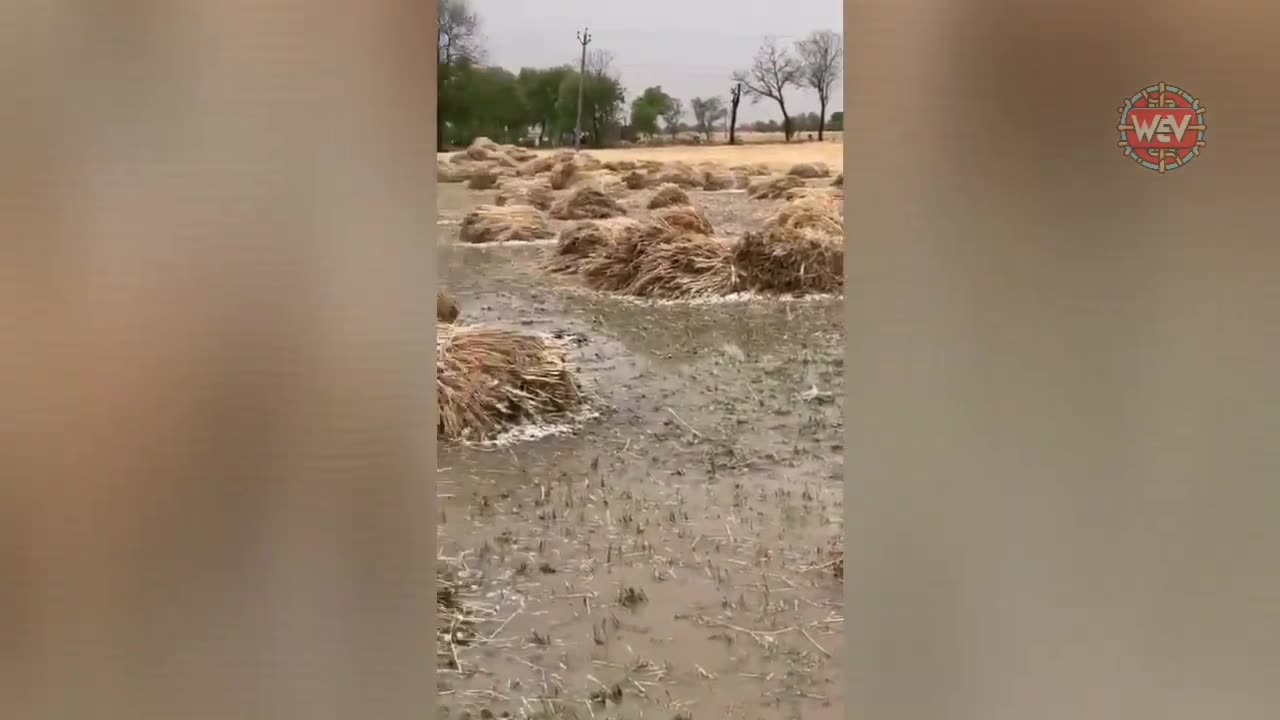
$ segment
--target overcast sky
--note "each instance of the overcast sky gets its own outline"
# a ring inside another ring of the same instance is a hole
[[[687,103],[691,97],[719,95],[728,100],[731,72],[747,68],[764,35],[774,35],[789,43],[815,30],[843,31],[843,0],[642,0],[638,2],[611,0],[469,0],[481,20],[481,29],[489,63],[516,71],[523,66],[542,67],[576,62],[580,51],[574,32],[588,26],[593,39],[589,48],[606,49],[614,54],[614,65],[628,92],[628,102],[646,87],[656,85]],[[780,119],[775,102],[766,99],[754,106],[744,98],[739,110],[739,120]],[[819,110],[814,91],[791,90],[786,99],[791,114]],[[843,110],[842,86],[838,82],[827,112]]]

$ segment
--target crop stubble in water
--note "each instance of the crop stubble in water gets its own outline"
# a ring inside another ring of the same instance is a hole
[[[566,717],[836,717],[842,714],[843,588],[834,576],[830,540],[839,534],[842,514],[842,322],[839,301],[647,306],[566,291],[536,268],[546,248],[512,246],[482,250],[444,246],[440,249],[443,275],[470,321],[494,321],[536,332],[569,331],[588,338],[574,357],[609,409],[576,433],[500,447],[442,449],[440,456],[440,551],[452,573],[463,572],[463,601],[477,618],[470,644],[447,648],[440,671],[440,704],[449,714]],[[715,224],[732,232],[776,209],[737,193],[694,193]],[[441,217],[460,216],[468,204],[490,201],[487,192],[441,192]]]

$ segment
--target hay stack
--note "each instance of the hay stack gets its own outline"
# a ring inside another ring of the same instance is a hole
[[[503,154],[512,161],[516,166],[532,160],[538,157],[537,153],[527,148],[513,145],[502,145],[500,148]]]
[[[843,265],[844,257],[843,226],[833,202],[808,197],[789,204],[766,222],[762,230],[750,232],[743,236],[734,250],[734,263],[742,278],[742,286],[753,291],[783,294],[839,292],[843,287],[844,273]]]
[[[637,161],[629,160],[612,160],[603,163],[603,167],[608,170],[619,173],[625,173],[636,169],[638,165]]]
[[[604,252],[627,234],[638,232],[642,226],[635,220],[624,216],[611,219],[578,221],[562,230],[560,234],[555,253],[545,264],[545,269],[553,273],[564,274],[577,272],[584,259]]]
[[[623,182],[628,189],[635,190],[645,189],[653,184],[653,176],[643,170],[638,169],[627,172],[623,178]]]
[[[465,216],[460,229],[460,241],[468,243],[482,243],[524,241],[532,241],[552,238],[554,234],[545,215],[537,208],[524,205],[497,206],[493,205],[479,205]]]
[[[841,197],[841,190],[829,187],[815,187],[803,186],[788,190],[783,193],[783,198],[789,202],[812,198],[816,198],[823,201],[830,202],[838,204]]]
[[[517,175],[525,177],[531,177],[550,172],[561,160],[554,156],[546,155],[548,156],[536,156],[521,163],[516,170]]]
[[[550,209],[551,217],[564,220],[597,219],[611,218],[624,215],[625,211],[617,201],[602,191],[591,187],[583,186],[576,189],[569,195],[555,202]]]
[[[486,190],[494,188],[498,184],[499,176],[492,167],[487,167],[478,169],[470,174],[466,187],[471,190]]]
[[[794,165],[788,170],[787,175],[807,179],[822,178],[830,176],[831,171],[824,163],[817,162],[813,163],[798,163]]]
[[[737,286],[738,278],[733,262],[733,247],[726,241],[660,224],[648,224],[635,231],[625,232],[580,261],[579,274],[586,284],[595,290],[656,299],[687,299],[732,293]]]
[[[459,309],[452,295],[447,290],[439,289],[437,295],[437,322],[452,323],[456,322],[459,317],[460,313]]]
[[[788,190],[805,186],[804,181],[796,176],[783,175],[752,183],[748,188],[748,196],[754,199],[778,199],[783,197]]]
[[[729,169],[736,174],[741,174],[750,177],[757,177],[773,175],[773,171],[767,164],[761,163],[736,165]]]
[[[733,247],[729,242],[695,232],[686,232],[676,228],[669,231],[648,234],[634,257],[631,280],[622,290],[627,294],[639,297],[662,299],[690,299],[730,294],[736,290],[739,281],[733,259]]]
[[[656,209],[681,205],[690,205],[691,201],[688,195],[683,189],[676,185],[672,184],[665,184],[660,186],[647,204],[648,209]]]
[[[487,162],[496,161],[497,157],[503,154],[499,145],[487,137],[478,137],[470,145],[463,154],[467,158],[473,161]]]
[[[588,187],[612,196],[621,196],[626,194],[626,187],[621,177],[612,171],[602,169],[593,171],[581,171],[575,174],[568,186],[572,188]]]
[[[549,180],[551,188],[555,190],[561,190],[567,188],[570,184],[573,178],[580,170],[580,165],[572,159],[557,161],[549,173]]]
[[[553,196],[550,186],[544,181],[521,180],[504,182],[501,189],[495,199],[495,204],[499,206],[525,205],[537,208],[545,212],[550,209],[553,200]]]
[[[655,184],[674,184],[686,188],[702,188],[704,181],[701,173],[685,163],[671,163],[662,167],[656,174],[654,180]]]
[[[844,225],[840,214],[841,206],[838,198],[830,194],[811,194],[797,199],[788,203],[776,213],[765,221],[763,228],[767,231],[801,231],[818,233],[833,239],[843,241],[844,233]]]
[[[583,396],[564,347],[552,339],[503,329],[437,323],[437,360],[436,377],[439,415],[438,436],[448,440],[485,440],[513,426],[529,422],[544,422],[569,416],[583,405]]]
[[[437,161],[437,182],[442,183],[458,183],[465,182],[468,178],[468,174],[467,170],[461,167]]]
[[[838,173],[834,179],[831,184],[834,187],[843,187],[843,173]]]
[[[650,216],[649,224],[664,228],[706,235],[714,235],[714,228],[704,213],[697,207],[685,204],[666,207],[657,210]]]
[[[727,170],[717,167],[708,167],[703,169],[703,189],[709,191],[719,191],[733,189],[736,185],[735,175]]]

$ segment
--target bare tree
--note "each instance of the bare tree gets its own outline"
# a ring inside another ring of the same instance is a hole
[[[762,98],[773,99],[778,105],[783,117],[784,136],[788,142],[792,137],[792,123],[785,104],[785,91],[788,86],[797,86],[801,82],[803,67],[802,62],[791,53],[787,47],[779,45],[775,37],[766,37],[756,54],[750,70],[735,72],[732,78],[742,85],[744,91],[751,99],[754,104]]]
[[[471,9],[468,0],[438,0],[438,65],[450,66],[463,61],[477,63],[483,59],[483,50],[480,43],[479,18]]]
[[[606,49],[595,49],[588,51],[585,66],[587,74],[597,77],[613,77],[613,64],[616,56],[610,51]]]
[[[709,98],[692,98],[691,103],[691,109],[694,115],[696,126],[709,143],[718,122],[725,118],[727,112],[721,97],[711,97]]]
[[[827,109],[833,87],[840,78],[843,60],[843,43],[841,34],[828,30],[812,32],[808,37],[797,43],[797,50],[803,64],[802,81],[817,92],[820,105],[818,133],[819,142],[823,140],[827,114]]]
[[[671,98],[663,112],[662,116],[669,132],[671,133],[673,140],[676,138],[679,128],[680,121],[684,113],[683,102],[677,98]]]

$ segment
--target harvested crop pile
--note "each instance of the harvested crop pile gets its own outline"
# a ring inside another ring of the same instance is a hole
[[[588,286],[596,290],[648,298],[683,299],[729,294],[735,290],[738,278],[733,263],[733,249],[728,242],[655,221],[631,232],[626,232],[581,260],[579,264],[580,275]]]
[[[633,219],[624,217],[617,217],[608,219],[579,221],[563,229],[560,234],[555,253],[547,262],[545,266],[549,272],[564,274],[577,272],[585,258],[602,253],[628,233],[637,232],[641,227],[640,223]]]
[[[438,162],[437,165],[437,182],[442,183],[458,183],[465,182],[468,178],[468,171],[461,166]]]
[[[553,200],[553,195],[549,185],[544,182],[525,180],[521,181],[509,180],[503,184],[495,199],[495,204],[499,206],[526,205],[545,211],[549,209]]]
[[[832,186],[837,187],[843,187],[843,173],[837,174],[832,182]]]
[[[549,178],[550,186],[555,190],[561,190],[567,188],[571,182],[575,174],[579,172],[581,168],[578,162],[571,159],[567,160],[558,161],[552,168],[549,173]]]
[[[748,196],[754,199],[778,199],[783,197],[788,190],[805,186],[804,180],[790,175],[783,175],[752,183],[748,189]]]
[[[676,185],[672,184],[666,184],[659,187],[646,206],[650,209],[656,209],[680,205],[690,205],[691,201],[688,195],[683,189]]]
[[[583,403],[582,393],[563,346],[550,338],[483,326],[460,326],[437,323],[437,362],[436,375],[439,416],[438,436],[451,441],[486,440],[516,425],[557,420],[573,414]]]
[[[831,171],[824,163],[799,163],[792,166],[789,170],[787,174],[791,176],[808,179],[828,177]]]
[[[452,295],[445,290],[442,289],[437,292],[437,322],[453,323],[458,319],[460,312]]]
[[[563,158],[548,155],[546,156],[537,156],[521,163],[517,169],[517,174],[521,176],[529,177],[550,172]]]
[[[620,196],[625,194],[626,188],[622,178],[616,173],[604,169],[592,171],[580,171],[570,180],[569,187],[573,188],[582,187],[588,187],[613,196]]]
[[[687,299],[726,295],[735,291],[738,279],[733,260],[734,251],[731,243],[702,234],[677,230],[648,237],[635,257],[630,281],[623,290],[626,294],[641,297],[663,299]]]
[[[746,289],[762,292],[788,294],[837,292],[842,289],[844,277],[843,263],[844,257],[843,225],[833,203],[815,198],[809,198],[790,203],[767,221],[762,229],[745,234],[734,249],[734,263],[743,280]]]
[[[654,184],[673,184],[687,188],[702,188],[704,181],[702,174],[689,165],[682,163],[671,163],[662,167],[656,174],[654,178]]]
[[[735,174],[721,168],[709,167],[702,170],[703,179],[702,188],[708,191],[719,191],[733,189],[736,185]]]
[[[628,172],[636,169],[638,165],[636,161],[630,160],[612,160],[603,163],[603,167],[608,170],[615,172],[622,173]]]
[[[486,168],[472,173],[471,174],[466,184],[467,188],[473,190],[483,190],[490,189],[496,186],[500,176],[490,168]]]
[[[706,235],[714,234],[714,228],[704,213],[698,207],[687,205],[676,205],[658,209],[650,217],[649,224],[682,231]]]
[[[619,203],[604,192],[591,187],[584,186],[576,189],[569,195],[555,202],[549,211],[552,218],[569,220],[576,219],[601,219],[624,215],[625,211]]]
[[[474,161],[494,161],[498,155],[502,154],[500,146],[489,138],[485,137],[479,137],[474,140],[464,153],[467,158]]]
[[[769,176],[773,174],[773,170],[766,164],[762,163],[755,163],[757,164],[738,165],[733,166],[729,169],[736,174],[742,174],[751,177]]]
[[[544,213],[537,208],[525,205],[498,206],[494,205],[479,205],[465,216],[460,229],[460,241],[468,243],[482,243],[541,240],[552,238],[554,234]]]
[[[831,195],[812,194],[795,200],[786,204],[775,214],[766,220],[763,227],[766,231],[773,230],[815,232],[843,242],[844,226],[840,214],[841,207],[838,199]]]
[[[795,201],[810,198],[815,198],[838,205],[842,196],[840,190],[832,187],[823,187],[819,188],[806,186],[802,186],[788,190],[783,193],[783,198],[788,201]]]
[[[631,170],[624,175],[623,180],[626,187],[633,190],[637,190],[646,188],[653,184],[654,180],[652,175],[645,171],[641,170]]]

